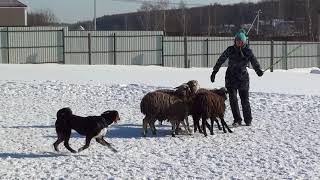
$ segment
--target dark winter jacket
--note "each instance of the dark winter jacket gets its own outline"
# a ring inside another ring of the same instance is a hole
[[[258,75],[263,73],[257,60],[248,45],[245,45],[241,50],[235,46],[230,46],[222,53],[213,69],[213,73],[217,73],[222,64],[228,59],[229,59],[228,63],[228,67],[226,73],[225,80],[225,84],[226,88],[232,88],[244,90],[248,90],[249,88],[249,75],[246,68],[250,62],[254,69]]]

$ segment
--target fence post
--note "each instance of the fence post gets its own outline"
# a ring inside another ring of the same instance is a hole
[[[288,70],[288,65],[287,60],[288,62],[287,51],[287,41],[285,41],[282,47],[282,55],[283,59],[282,64],[282,69]]]
[[[9,65],[10,61],[10,48],[9,45],[10,47],[9,40],[9,27],[7,27],[7,62]]]
[[[206,63],[207,67],[209,67],[209,40],[207,37],[206,42],[206,58],[207,62]]]
[[[156,44],[155,55],[156,53],[156,63],[154,64],[161,65],[162,65],[162,35],[154,35],[156,36],[152,36],[152,38],[155,38]]]
[[[88,33],[88,51],[89,65],[91,65],[91,57],[92,53],[91,48],[91,33]]]
[[[187,68],[188,68],[188,60],[187,45],[187,38],[188,37],[184,36],[184,67]]]
[[[320,42],[318,42],[317,45],[317,65],[319,69],[320,67]],[[320,31],[320,30],[319,29],[319,31]]]
[[[274,58],[274,42],[275,41],[271,40],[271,52],[270,67],[270,72],[273,72],[273,68]]]
[[[165,65],[164,60],[164,35],[162,35],[161,46],[161,60],[162,64],[160,65],[164,66]]]
[[[117,63],[116,56],[116,33],[114,33],[113,36],[113,55],[114,65],[118,64]]]
[[[63,61],[62,59],[64,65],[65,63],[65,30],[63,27],[62,32],[62,47],[63,57],[62,55]]]

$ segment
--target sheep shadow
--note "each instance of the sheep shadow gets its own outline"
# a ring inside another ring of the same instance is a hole
[[[45,152],[44,154],[26,153],[0,153],[0,158],[5,159],[5,158],[22,159],[31,158],[29,159],[38,158],[52,158],[64,156],[69,156],[72,154],[65,154],[49,152]],[[84,156],[82,155],[75,155],[78,156]]]
[[[122,124],[120,125],[116,125],[111,128],[108,132],[107,134],[107,138],[136,138],[134,139],[142,138],[142,125],[140,124]],[[156,137],[154,138],[160,137],[164,137],[170,135],[171,137],[171,126],[167,125],[160,125],[156,126],[157,131],[157,135],[152,135],[150,128],[148,128],[147,138],[148,137]]]

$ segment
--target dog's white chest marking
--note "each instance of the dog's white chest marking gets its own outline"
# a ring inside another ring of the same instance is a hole
[[[105,136],[107,132],[107,128],[103,128],[94,138],[104,137]]]

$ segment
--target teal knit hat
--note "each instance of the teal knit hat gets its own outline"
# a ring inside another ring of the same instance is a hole
[[[245,44],[247,41],[247,37],[245,32],[242,28],[240,31],[239,29],[239,33],[238,31],[235,36],[235,40],[240,40]]]

